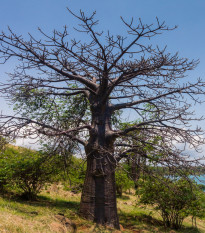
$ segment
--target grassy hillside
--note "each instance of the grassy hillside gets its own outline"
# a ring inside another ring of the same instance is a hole
[[[117,231],[112,229],[101,227],[79,217],[77,213],[78,211],[80,199],[80,194],[74,194],[68,191],[63,190],[62,185],[53,184],[43,190],[37,201],[23,201],[9,193],[0,198],[0,232],[3,233],[42,233],[79,232],[125,232],[129,233],[156,232],[168,232],[172,233],[176,232],[193,233],[200,233],[205,232],[205,221],[197,219],[197,225],[198,229],[192,227],[191,218],[187,218],[184,222],[184,226],[182,230],[178,231],[174,231],[169,229],[164,229],[159,214],[150,208],[146,208],[143,206],[138,204],[138,198],[131,193],[127,193],[122,196],[122,198],[118,198],[118,209],[121,227],[121,231]]]

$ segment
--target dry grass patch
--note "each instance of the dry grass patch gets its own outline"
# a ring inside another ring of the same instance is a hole
[[[62,185],[54,184],[53,185],[46,187],[42,192],[37,201],[23,201],[14,197],[10,197],[0,198],[0,233],[65,233],[74,231],[68,227],[70,225],[66,221],[70,221],[76,225],[77,229],[76,233],[88,233],[92,232],[103,233],[117,233],[121,232],[126,233],[152,233],[150,232],[162,233],[167,232],[172,233],[176,232],[191,233],[205,233],[205,221],[201,220],[197,220],[198,229],[194,228],[191,228],[191,218],[187,218],[185,221],[185,228],[179,231],[173,231],[162,227],[160,215],[150,207],[148,208],[138,204],[138,198],[132,193],[126,193],[122,198],[118,198],[118,211],[120,219],[121,231],[103,227],[81,218],[78,214],[80,199],[81,194],[74,194],[71,192],[64,190]],[[55,217],[59,215],[63,217]]]

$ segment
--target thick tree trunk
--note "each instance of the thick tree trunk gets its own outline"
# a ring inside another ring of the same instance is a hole
[[[94,96],[90,99],[92,116],[92,130],[90,130],[90,137],[88,143],[85,148],[87,156],[87,171],[82,194],[80,208],[80,214],[86,218],[92,220],[97,223],[105,225],[119,229],[119,222],[117,213],[116,198],[115,176],[115,172],[116,162],[113,156],[114,152],[114,148],[113,144],[115,139],[111,136],[112,134],[111,119],[111,110],[108,103],[102,103],[101,101],[103,98],[103,92],[98,96]]]
[[[88,219],[92,220],[97,223],[105,225],[119,229],[119,222],[117,212],[116,200],[115,177],[115,164],[112,158],[108,155],[94,154],[88,155],[87,166],[87,171],[82,194],[80,208],[80,214],[84,217]]]

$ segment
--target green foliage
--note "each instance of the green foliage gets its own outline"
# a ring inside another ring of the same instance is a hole
[[[201,188],[197,186],[197,188],[198,189],[194,190],[195,200],[191,202],[190,202],[188,211],[189,215],[193,216],[192,217],[192,218],[196,218],[196,217],[200,218],[204,218],[205,216],[205,193],[199,189]]]
[[[52,181],[57,173],[61,170],[62,165],[61,164],[61,159],[57,156],[49,156],[49,155],[23,148],[17,149],[11,148],[13,147],[8,147],[0,157],[0,181],[3,187],[9,188],[18,192],[26,199],[35,199],[37,195],[40,191],[44,184]]]
[[[13,100],[15,104],[13,111],[18,111],[21,109],[22,116],[30,117],[30,118],[40,122],[44,121],[44,124],[53,125],[57,124],[61,126],[61,128],[67,129],[79,123],[82,119],[86,121],[90,115],[87,106],[88,103],[84,96],[84,95],[79,94],[75,96],[62,96],[58,97],[47,95],[47,91],[41,88],[37,89],[31,89],[25,90],[25,87],[21,87]],[[69,85],[68,88],[77,88],[77,86],[73,85]],[[69,91],[66,92],[69,94]]]
[[[75,157],[72,157],[70,161],[69,162],[68,166],[66,169],[66,173],[64,179],[64,186],[65,190],[69,190],[75,193],[81,192],[83,187],[85,177],[86,173],[86,168],[85,164],[83,160]]]
[[[4,150],[6,145],[8,144],[8,143],[7,139],[1,136],[0,137],[0,152]]]
[[[124,168],[126,167],[118,167],[116,170],[115,174],[116,184],[116,191],[117,193],[121,198],[123,191],[126,191],[131,188],[134,187],[134,183],[131,179],[131,178],[128,177],[128,171]]]
[[[184,218],[190,215],[194,217],[198,216],[203,217],[205,209],[202,205],[204,197],[205,198],[203,193],[197,190],[193,184],[192,185],[186,180],[181,178],[177,180],[166,178],[160,177],[160,180],[158,179],[149,178],[141,183],[141,187],[138,192],[140,195],[140,202],[149,205],[153,205],[156,210],[159,210],[163,220],[163,222],[166,227],[170,227],[174,229],[178,229],[181,228]]]
[[[205,185],[203,184],[198,184],[199,189],[203,191],[205,191]]]

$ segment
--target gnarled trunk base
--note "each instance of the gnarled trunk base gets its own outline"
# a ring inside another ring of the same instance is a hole
[[[115,179],[115,165],[113,161],[108,156],[92,155],[88,156],[87,165],[87,171],[82,194],[80,208],[80,214],[87,219],[91,220],[99,224],[105,225],[119,229],[119,222],[117,212],[116,200]]]

